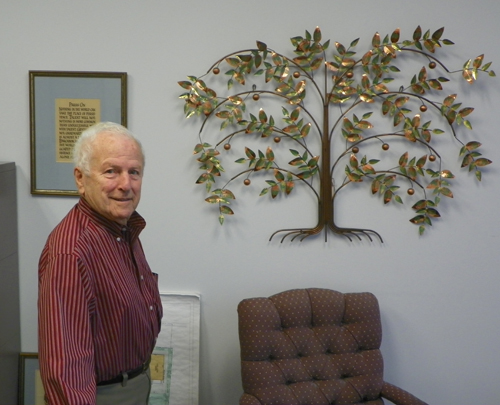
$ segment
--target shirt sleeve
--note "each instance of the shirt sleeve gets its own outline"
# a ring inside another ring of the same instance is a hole
[[[39,326],[39,356],[41,375],[47,400],[49,405],[69,404],[74,405],[95,404],[96,396],[96,384],[93,341],[91,337],[91,321],[89,295],[82,267],[75,256],[68,254],[60,254],[46,260],[39,270],[39,299],[38,304]]]

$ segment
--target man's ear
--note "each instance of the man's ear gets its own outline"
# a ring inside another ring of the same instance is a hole
[[[74,169],[74,176],[78,191],[81,196],[84,196],[85,187],[84,186],[84,179],[83,181],[84,174],[80,168],[76,167]]]

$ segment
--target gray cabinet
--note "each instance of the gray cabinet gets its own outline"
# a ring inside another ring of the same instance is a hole
[[[17,404],[18,357],[21,349],[20,326],[20,307],[19,284],[17,207],[16,184],[16,167],[14,162],[0,162],[0,402],[7,404]]]

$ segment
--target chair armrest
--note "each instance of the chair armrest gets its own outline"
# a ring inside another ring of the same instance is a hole
[[[387,399],[393,403],[397,405],[427,405],[427,404],[408,392],[387,382],[384,382],[381,392],[381,396]]]
[[[255,396],[245,393],[243,393],[239,401],[239,405],[261,405],[261,402]]]

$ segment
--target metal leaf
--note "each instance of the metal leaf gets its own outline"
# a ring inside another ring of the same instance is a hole
[[[440,172],[440,176],[443,178],[451,178],[449,179],[456,178],[450,170],[443,170]]]
[[[383,115],[387,115],[387,114],[390,110],[393,104],[388,100],[386,99],[382,104],[382,111]]]
[[[271,56],[272,56],[272,60],[275,65],[278,66],[282,65],[282,60],[280,56],[275,52],[273,52]]]
[[[219,203],[221,200],[221,198],[216,195],[213,195],[206,198],[205,201],[212,204]]]
[[[335,44],[337,51],[340,55],[344,55],[346,51],[345,47],[340,43],[339,42],[335,42]]]
[[[403,167],[407,165],[409,155],[408,152],[406,152],[400,157],[399,162],[399,166]]]
[[[192,86],[192,83],[188,81],[179,81],[178,84],[182,87],[187,90],[191,90]]]
[[[435,31],[432,35],[432,39],[436,40],[434,41],[439,41],[444,31],[444,27],[441,27],[441,28]]]
[[[412,120],[412,125],[414,128],[418,128],[420,125],[420,115],[418,114],[416,114]]]
[[[391,35],[391,42],[393,43],[397,43],[399,41],[400,35],[400,30],[398,27],[396,30],[395,29]]]
[[[482,54],[475,58],[473,62],[473,67],[477,69],[480,68],[481,65],[484,58],[484,54]]]
[[[419,158],[416,164],[417,167],[422,168],[425,164],[427,160],[427,155],[422,156],[420,159]]]
[[[201,152],[204,148],[205,147],[201,144],[197,144],[194,149],[193,154],[197,154]]]
[[[453,198],[453,194],[450,189],[446,187],[443,187],[439,190],[442,195],[443,195],[450,198]]]
[[[425,67],[422,67],[420,71],[418,76],[418,80],[421,82],[426,80],[427,78],[427,71]]]
[[[279,194],[280,190],[280,189],[279,185],[275,185],[271,187],[271,195],[273,199]]]
[[[474,110],[475,109],[471,107],[467,107],[460,110],[458,114],[463,118],[463,117],[467,116],[473,112]]]
[[[235,199],[235,197],[233,193],[229,190],[227,189],[223,189],[221,192],[221,196],[225,197],[223,198]]]
[[[442,90],[443,88],[439,80],[435,79],[430,79],[428,82],[429,86],[434,89],[437,90]]]
[[[316,43],[321,41],[322,36],[321,31],[319,27],[316,27],[314,32],[313,35],[313,39]]]
[[[222,205],[220,208],[220,212],[227,215],[234,215],[234,214],[233,210],[229,207],[225,205]]]
[[[273,161],[275,157],[274,154],[274,153],[271,147],[268,147],[266,151],[266,157],[269,161]]]
[[[457,96],[456,94],[450,94],[450,95],[446,97],[443,101],[443,105],[446,105],[444,106],[449,107],[454,103]]]
[[[419,27],[418,25],[413,34],[413,40],[415,41],[419,41],[421,39],[422,35],[422,30],[420,26]]]
[[[423,215],[418,215],[414,217],[409,221],[415,224],[422,224],[425,220],[425,216]]]
[[[307,124],[303,126],[300,132],[302,138],[306,137],[308,135],[311,128],[311,123],[307,123]]]
[[[397,106],[395,107],[401,108],[409,99],[409,97],[400,97],[396,99],[394,103]]]
[[[390,202],[391,201],[394,194],[391,190],[386,190],[384,194],[383,201],[384,199],[384,204],[386,204]]]
[[[477,167],[478,166],[483,167],[488,165],[492,163],[493,162],[489,159],[485,158],[478,158],[480,159],[476,159],[475,163]]]
[[[435,42],[431,40],[428,39],[424,41],[424,46],[429,52],[434,53],[435,51]]]
[[[354,154],[352,154],[350,158],[350,165],[351,167],[356,169],[359,165],[359,164],[358,160]]]

